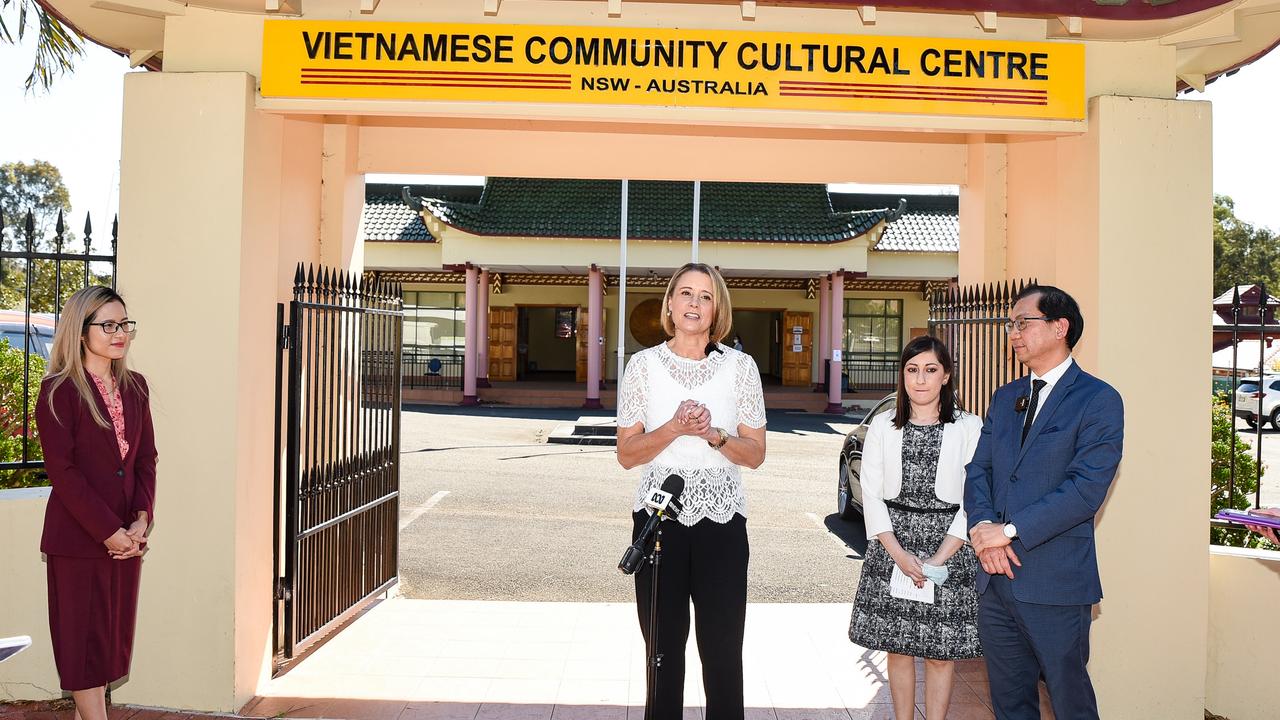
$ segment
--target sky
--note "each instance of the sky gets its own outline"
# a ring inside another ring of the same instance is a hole
[[[120,133],[123,75],[131,71],[126,60],[89,42],[73,73],[57,79],[51,92],[26,93],[22,85],[31,65],[31,48],[0,44],[0,163],[44,159],[61,168],[73,205],[73,228],[81,228],[85,211],[92,213],[95,228],[107,228],[118,204]],[[1179,96],[1187,100],[1210,100],[1213,104],[1214,192],[1234,198],[1238,217],[1280,234],[1280,135],[1275,129],[1280,109],[1280,50],[1210,85],[1205,92]],[[898,186],[862,186],[867,192],[895,192],[907,190]],[[955,192],[953,187],[921,186],[915,192]],[[458,180],[430,175],[420,179],[425,182]],[[388,176],[369,176],[370,181],[397,181]],[[848,185],[832,189],[853,190]]]

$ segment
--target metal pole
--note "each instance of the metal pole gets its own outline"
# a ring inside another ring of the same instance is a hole
[[[620,386],[624,373],[625,353],[627,270],[628,205],[629,187],[629,180],[623,179],[621,185],[620,244],[619,297],[619,310],[617,352],[617,382]]]
[[[691,262],[697,263],[699,259],[700,216],[700,199],[701,181],[694,181],[693,197],[692,238],[692,249]]]
[[[1256,430],[1256,448],[1255,485],[1256,499],[1260,501],[1260,490],[1262,471],[1262,465],[1261,461],[1262,449],[1263,406],[1266,388],[1265,357],[1267,348],[1266,333],[1267,324],[1266,319],[1268,303],[1268,292],[1264,282],[1259,284],[1258,320],[1259,324],[1259,381],[1258,408]]]
[[[1231,446],[1227,501],[1226,507],[1231,507],[1231,498],[1233,497],[1236,471],[1236,451],[1237,447],[1236,416],[1237,399],[1236,394],[1238,383],[1238,342],[1239,320],[1241,308],[1240,303],[1239,286],[1236,286],[1233,293],[1232,314],[1232,365],[1231,369],[1230,402]]]

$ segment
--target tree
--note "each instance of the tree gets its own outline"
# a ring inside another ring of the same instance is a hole
[[[17,461],[22,459],[25,445],[28,460],[42,460],[42,453],[35,418],[36,397],[39,387],[39,380],[44,374],[46,363],[38,354],[29,355],[29,376],[33,381],[34,389],[24,392],[24,365],[28,358],[21,348],[10,347],[8,340],[3,338],[0,342],[0,461]],[[0,471],[0,488],[27,487],[48,484],[37,470],[16,470],[12,471]],[[25,415],[27,428],[24,436],[23,419]]]
[[[37,246],[48,245],[44,241],[51,238],[59,210],[69,219],[71,208],[70,196],[59,169],[47,161],[35,160],[31,163],[15,162],[0,164],[0,212],[3,216],[5,226],[3,232],[4,246],[11,249],[23,247],[25,240],[24,220],[29,212],[33,217]]]
[[[27,243],[26,218],[29,213],[33,220],[33,249],[47,251],[58,250],[57,220],[60,212],[64,215],[64,230],[61,236],[63,251],[69,253],[83,252],[83,242],[69,227],[71,206],[69,193],[56,166],[44,161],[36,160],[29,164],[18,162],[0,164],[0,214],[5,225],[0,232],[0,246],[9,250],[24,249]],[[61,298],[56,297],[59,284],[57,263],[52,260],[37,260],[33,262],[31,312],[55,312],[70,294],[84,286],[84,266],[82,262],[70,261],[62,263]],[[26,263],[20,260],[8,260],[0,263],[0,308],[14,309],[26,306]],[[90,267],[90,283],[109,284],[111,276],[95,273]]]
[[[1265,228],[1257,228],[1237,217],[1232,199],[1227,196],[1215,195],[1213,227],[1214,258],[1213,279],[1215,296],[1237,285],[1248,285],[1264,281],[1269,289],[1280,288],[1280,248],[1280,238],[1273,237]]]
[[[64,24],[36,0],[0,0],[0,42],[16,44],[24,40],[29,27],[33,24],[36,30],[35,55],[32,69],[25,82],[25,89],[30,92],[37,87],[47,92],[55,78],[73,69],[75,59],[83,55],[83,39],[78,32]]]

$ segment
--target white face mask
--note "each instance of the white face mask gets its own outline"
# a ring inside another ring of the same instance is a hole
[[[924,575],[938,586],[942,586],[945,582],[949,575],[949,569],[945,566],[936,566],[926,563],[922,563],[922,571]]]

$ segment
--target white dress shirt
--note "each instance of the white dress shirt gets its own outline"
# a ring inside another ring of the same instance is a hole
[[[1041,388],[1037,399],[1036,414],[1032,417],[1032,422],[1046,404],[1048,397],[1058,382],[1073,363],[1073,359],[1069,354],[1064,361],[1049,371],[1042,377],[1031,371],[1031,387],[1034,388],[1034,381],[1038,379],[1046,382],[1045,386]]]

